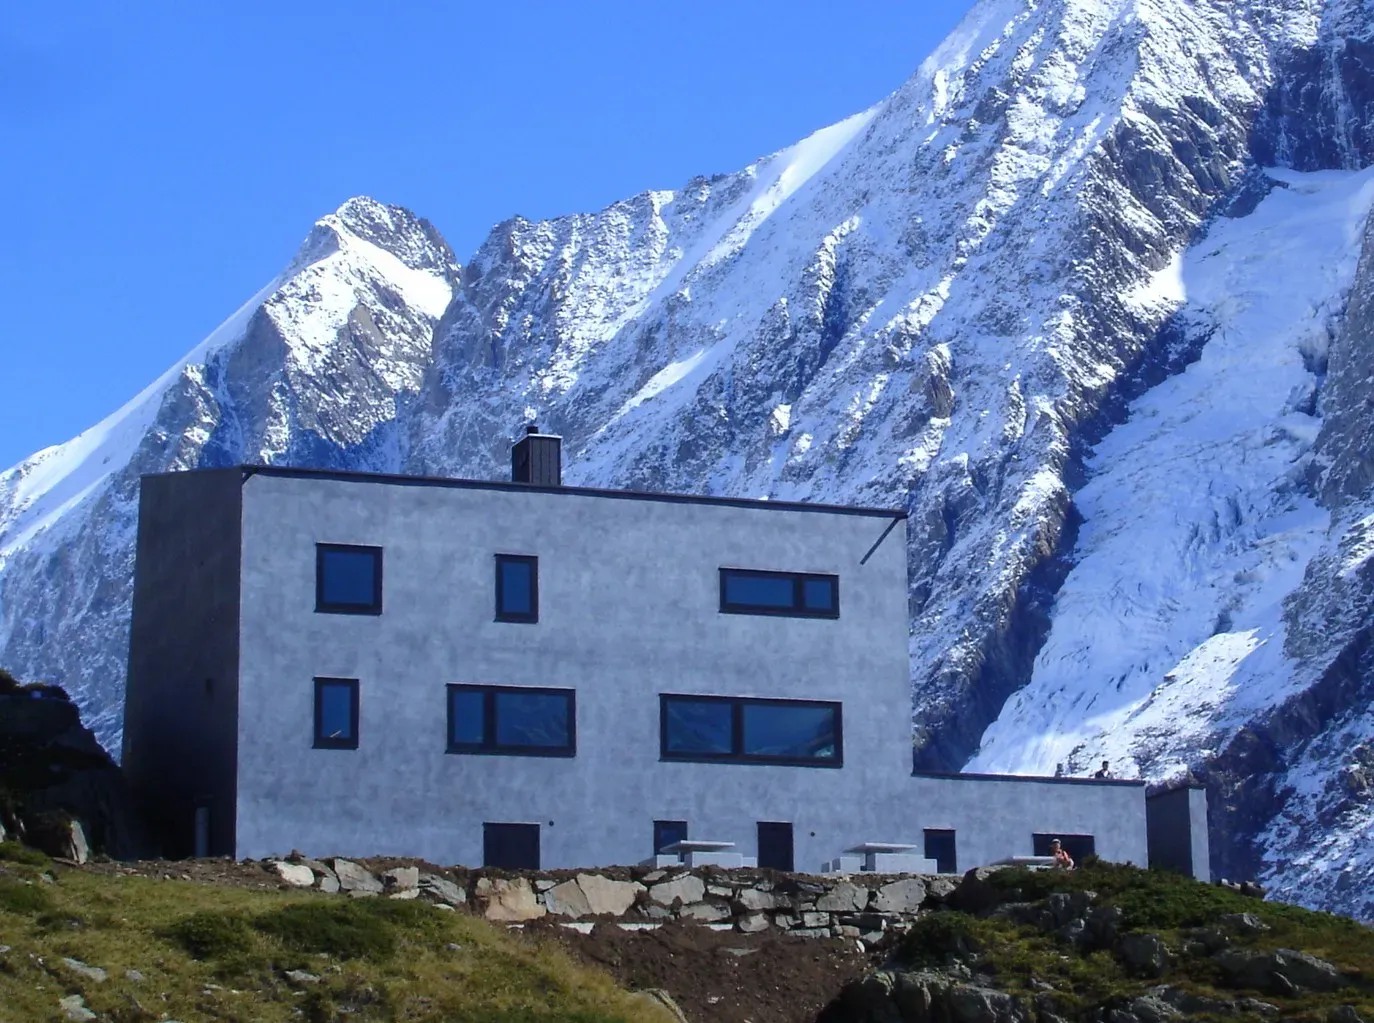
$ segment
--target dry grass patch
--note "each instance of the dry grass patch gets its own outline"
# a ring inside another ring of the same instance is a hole
[[[165,1018],[273,1023],[280,1021],[379,1020],[540,1023],[667,1023],[667,1014],[617,988],[607,976],[575,963],[559,948],[492,926],[468,913],[443,911],[427,904],[378,898],[353,900],[311,892],[232,889],[53,868],[43,880],[44,866],[9,860],[0,863],[0,945],[11,946],[0,955],[0,1003],[15,1020],[56,1018],[60,998],[79,993],[91,1010],[116,1023],[147,1023]],[[100,981],[63,962],[68,958],[105,970],[108,978]]]

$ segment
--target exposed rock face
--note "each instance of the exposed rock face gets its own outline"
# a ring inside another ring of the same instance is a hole
[[[82,725],[77,707],[59,687],[19,686],[0,672],[0,835],[26,841],[50,854],[84,863],[93,850],[119,856],[134,856],[144,851],[145,837],[120,772],[87,728]]]
[[[1305,885],[1319,903],[1369,913],[1370,843],[1370,699],[1367,490],[1370,264],[1354,265],[1371,198],[1357,172],[1374,162],[1370,0],[984,0],[909,81],[877,106],[739,171],[633,197],[595,214],[500,224],[461,272],[432,227],[405,211],[358,199],[321,221],[290,268],[182,365],[101,427],[0,474],[0,657],[31,675],[69,684],[103,742],[116,746],[138,473],[257,460],[484,477],[504,476],[510,435],[526,416],[563,435],[570,483],[902,506],[910,511],[915,758],[920,767],[1052,771],[1110,758],[1117,774],[1167,780],[1192,769],[1213,785],[1218,872]],[[1259,309],[1269,294],[1291,295],[1284,319]],[[1314,860],[1299,849],[1321,835]]]

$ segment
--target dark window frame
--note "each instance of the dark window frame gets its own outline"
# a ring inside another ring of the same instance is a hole
[[[369,615],[381,615],[383,607],[383,548],[379,546],[330,543],[316,543],[316,613]],[[325,599],[324,575],[325,555],[329,552],[372,553],[374,559],[373,602],[367,605],[329,602]]]
[[[498,553],[495,557],[495,620],[499,622],[534,624],[539,622],[538,557],[533,555],[522,555]],[[531,612],[508,612],[503,610],[504,589],[502,567],[506,563],[522,563],[529,564],[531,568]]]
[[[842,702],[832,701],[720,696],[674,693],[660,693],[660,760],[672,762],[709,763],[770,766],[794,766],[839,769],[844,765]],[[831,757],[778,757],[744,752],[744,709],[746,705],[761,706],[806,706],[833,709],[835,717],[835,755]],[[731,752],[718,754],[670,751],[668,739],[668,705],[673,700],[705,703],[728,704],[731,708]]]
[[[313,749],[336,749],[355,750],[359,747],[360,727],[360,693],[359,680],[355,678],[323,677],[316,676],[314,680],[314,736]],[[353,735],[349,738],[336,738],[323,735],[323,705],[321,699],[322,690],[327,686],[335,686],[342,684],[350,689],[350,715]]]
[[[576,693],[574,689],[554,687],[531,687],[481,684],[451,683],[446,685],[446,752],[453,754],[571,758],[576,757],[577,739],[576,714]],[[498,743],[496,739],[497,719],[497,704],[496,695],[502,693],[559,695],[567,698],[568,730],[568,744],[562,747],[540,746],[520,746]],[[454,691],[477,692],[483,694],[483,730],[485,738],[482,743],[453,743],[454,709],[453,695]]]
[[[829,619],[839,619],[840,612],[839,576],[835,574],[817,573],[804,573],[721,567],[719,573],[720,613],[769,616],[774,617],[795,617]],[[787,579],[792,583],[793,601],[790,607],[784,608],[744,604],[727,600],[727,579],[732,576]],[[830,609],[812,609],[806,607],[804,595],[806,581],[825,580],[832,584],[835,605]]]

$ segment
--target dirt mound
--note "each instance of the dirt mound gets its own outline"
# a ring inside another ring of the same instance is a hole
[[[661,988],[670,994],[692,1023],[810,1023],[845,984],[859,978],[887,957],[885,949],[863,950],[855,939],[801,939],[778,932],[753,934],[718,931],[699,925],[671,922],[656,930],[626,931],[611,923],[600,923],[587,936],[545,920],[535,925],[527,925],[526,930],[555,938],[579,959],[608,971],[624,988],[637,989]]]

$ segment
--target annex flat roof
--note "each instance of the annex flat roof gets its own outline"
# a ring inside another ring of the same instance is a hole
[[[717,496],[680,494],[561,485],[549,486],[498,480],[483,480],[326,469],[301,468],[271,465],[239,465],[214,469],[195,469],[178,472],[145,474],[158,477],[174,476],[199,472],[238,471],[244,481],[255,475],[391,485],[562,494],[630,500],[713,505],[731,507],[769,509],[901,519],[908,518],[905,509],[880,508]]]

